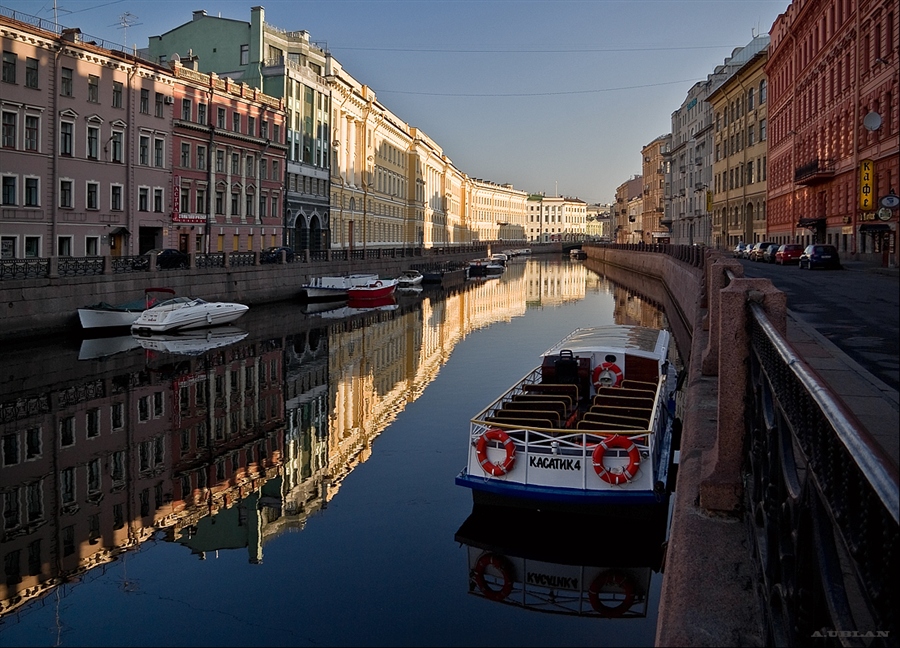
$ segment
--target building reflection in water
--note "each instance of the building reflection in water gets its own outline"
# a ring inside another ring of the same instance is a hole
[[[0,614],[6,614],[159,535],[184,545],[201,558],[220,549],[246,549],[250,563],[261,562],[266,541],[288,528],[302,528],[309,516],[325,508],[352,470],[370,457],[373,441],[433,380],[457,344],[474,330],[526,314],[526,310],[582,299],[587,291],[615,291],[618,321],[658,326],[658,315],[645,314],[639,296],[617,289],[578,262],[516,259],[500,279],[471,281],[455,290],[431,293],[394,311],[375,311],[342,320],[294,316],[282,324],[250,319],[249,336],[234,344],[189,357],[132,348],[114,355],[78,361],[78,353],[37,359],[27,348],[7,354],[5,375],[0,380],[2,540],[3,578],[0,582]]]

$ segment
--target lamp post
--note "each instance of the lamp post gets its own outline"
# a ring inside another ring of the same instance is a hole
[[[332,143],[332,147],[335,152],[334,157],[334,164],[332,168],[336,172],[336,176],[340,183],[341,188],[340,193],[339,218],[339,224],[340,236],[339,241],[341,249],[345,249],[344,238],[343,202],[344,196],[344,191],[345,183],[342,175],[340,171],[339,159],[339,155],[337,152],[340,146],[340,141],[335,139]]]

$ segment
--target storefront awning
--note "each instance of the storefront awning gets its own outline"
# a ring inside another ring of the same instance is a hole
[[[110,230],[109,234],[112,235],[118,235],[120,234],[129,235],[129,230],[125,227],[115,227]]]
[[[813,229],[822,226],[825,222],[825,218],[800,218],[797,224],[797,227],[804,228],[808,228]]]
[[[859,233],[876,233],[892,231],[890,225],[883,223],[868,223],[859,225]]]

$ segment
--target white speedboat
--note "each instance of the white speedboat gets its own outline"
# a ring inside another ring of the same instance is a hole
[[[456,477],[456,483],[472,489],[476,503],[572,508],[583,506],[659,504],[667,495],[672,446],[675,377],[668,360],[670,335],[667,331],[636,326],[603,326],[576,330],[542,355],[542,363],[471,419],[467,442],[468,456],[466,468]]]
[[[347,299],[349,290],[355,287],[365,286],[378,280],[378,274],[353,274],[342,276],[328,276],[316,277],[301,287],[300,298],[305,301],[323,301]]]
[[[404,270],[396,281],[398,281],[397,288],[402,289],[410,288],[421,285],[423,279],[422,273],[417,270]]]
[[[178,355],[197,356],[213,349],[222,347],[237,343],[247,337],[248,332],[233,326],[223,326],[216,328],[192,329],[187,331],[169,334],[144,335],[133,334],[134,342],[147,350],[170,353]]]
[[[231,323],[247,312],[248,306],[242,304],[225,302],[208,302],[200,298],[176,297],[145,310],[132,325],[132,332],[158,333],[216,326]]]
[[[146,288],[142,298],[129,302],[117,304],[111,304],[104,302],[78,309],[79,320],[83,329],[92,329],[126,327],[131,326],[144,310],[153,306],[158,302],[160,293],[175,295],[175,290],[168,288]]]

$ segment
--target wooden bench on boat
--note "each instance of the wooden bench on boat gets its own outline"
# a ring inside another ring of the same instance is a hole
[[[562,401],[535,401],[521,400],[519,401],[509,401],[502,404],[501,411],[528,410],[554,412],[558,414],[560,418],[564,418],[568,416],[570,408]]]
[[[577,385],[573,384],[551,383],[530,383],[521,385],[524,392],[543,394],[563,394],[569,396],[572,402],[578,402],[579,398],[579,390]]]
[[[490,416],[485,418],[486,422],[510,428],[536,428],[553,429],[558,427],[558,421],[555,425],[550,419],[533,418],[523,417],[522,418]]]
[[[626,416],[643,419],[649,421],[653,412],[653,407],[621,405],[623,406],[603,405],[594,405],[589,409],[587,413],[600,414],[608,413],[613,415]]]
[[[533,402],[549,401],[552,402],[563,402],[570,411],[573,408],[574,402],[570,396],[565,394],[542,394],[529,392],[516,394],[511,397],[511,401],[516,402],[524,401]]]
[[[652,409],[655,403],[655,398],[651,396],[624,396],[605,393],[598,393],[592,400],[592,407],[632,407]]]
[[[622,423],[609,423],[583,419],[576,424],[579,431],[610,431],[619,434],[639,433],[648,431],[647,429],[636,424]]]
[[[642,429],[649,429],[650,417],[633,416],[606,411],[602,412],[587,412],[581,420],[602,423],[611,423],[636,426]]]

